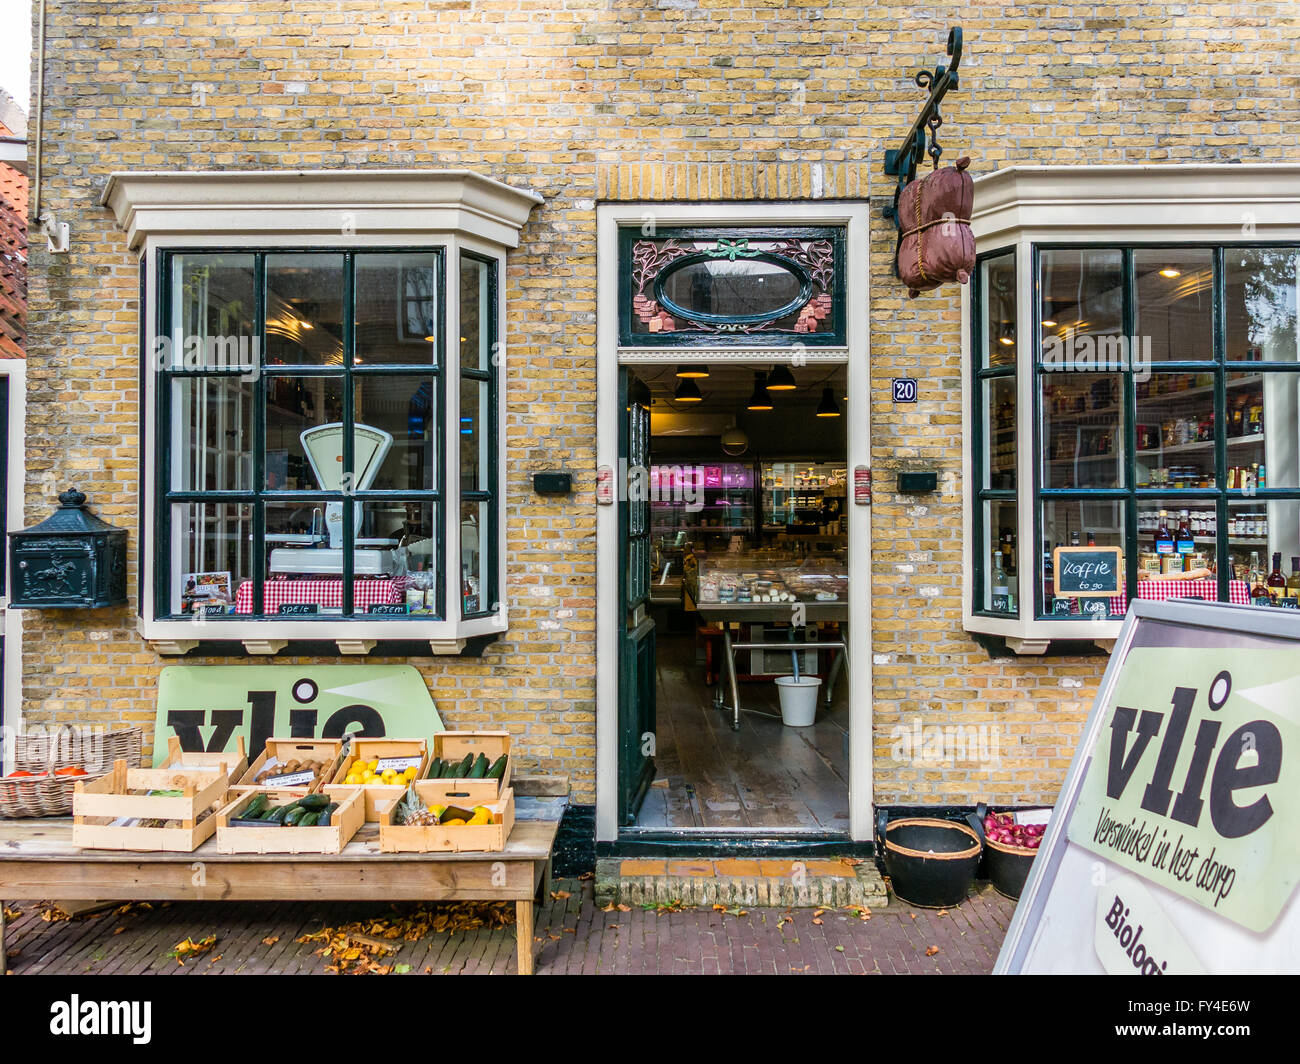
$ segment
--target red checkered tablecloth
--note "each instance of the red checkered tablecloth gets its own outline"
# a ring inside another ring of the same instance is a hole
[[[298,603],[317,603],[324,609],[342,609],[343,583],[342,578],[323,578],[319,579],[273,579],[264,584],[264,614],[275,614],[281,604]],[[389,578],[359,578],[354,581],[354,609],[362,613],[368,605],[388,604],[402,601],[402,594],[397,582]],[[253,583],[245,580],[238,587],[236,597],[236,614],[249,614],[253,612]]]
[[[1196,580],[1168,580],[1148,579],[1138,581],[1138,598],[1148,600],[1163,600],[1175,598],[1200,598],[1211,602],[1218,601],[1218,589],[1217,578]],[[1236,604],[1248,604],[1250,600],[1247,582],[1233,579],[1229,583],[1229,601]],[[1122,594],[1109,599],[1110,613],[1121,615],[1127,611],[1126,595]]]

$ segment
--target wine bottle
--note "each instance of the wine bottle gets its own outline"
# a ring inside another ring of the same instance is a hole
[[[1159,513],[1159,519],[1155,535],[1155,552],[1159,555],[1171,555],[1175,553],[1175,541],[1168,527],[1168,516],[1167,511],[1162,509]]]
[[[1252,605],[1268,606],[1272,603],[1265,580],[1265,574],[1262,568],[1258,551],[1252,551],[1250,557],[1247,581]]]
[[[1006,613],[1010,612],[1010,590],[1006,573],[1003,567],[1003,554],[999,551],[994,554],[994,571],[991,588],[991,607],[993,611]]]
[[[1286,594],[1284,603],[1288,608],[1300,609],[1300,556],[1292,556],[1291,572],[1287,579]]]
[[[1266,582],[1271,605],[1277,606],[1285,594],[1287,583],[1281,569],[1281,552],[1273,552],[1272,567]]]

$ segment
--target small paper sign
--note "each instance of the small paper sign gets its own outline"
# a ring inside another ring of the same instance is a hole
[[[377,762],[377,771],[381,772],[388,769],[392,769],[399,772],[403,772],[408,768],[419,768],[422,758],[418,756],[412,757],[400,757],[380,758]]]
[[[265,778],[260,785],[264,787],[291,787],[311,784],[316,778],[314,773],[310,771],[293,773]]]

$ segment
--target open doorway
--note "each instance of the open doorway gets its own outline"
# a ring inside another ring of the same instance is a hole
[[[624,368],[622,390],[627,417],[620,452],[630,468],[645,467],[642,496],[631,490],[621,527],[624,601],[628,608],[620,665],[620,808],[624,828],[724,832],[847,834],[849,830],[849,701],[847,677],[848,559],[847,367],[836,362],[801,365],[727,361],[686,365],[659,363]]]

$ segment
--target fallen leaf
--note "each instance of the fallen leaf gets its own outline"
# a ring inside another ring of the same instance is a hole
[[[915,913],[908,913],[909,917],[913,920],[917,918]]]
[[[817,926],[823,925],[823,921],[819,918],[813,918],[812,923]]]
[[[6,920],[16,920],[23,915],[23,910],[19,908],[11,908],[7,906],[3,906],[3,915]]]
[[[940,952],[939,947],[932,945],[925,950],[926,956],[934,956]]]
[[[938,911],[937,916],[941,917],[949,915],[948,910],[946,909],[942,909]]]
[[[821,917],[824,913],[824,909],[818,909],[813,913],[814,917]]]
[[[112,931],[113,935],[117,935],[122,933],[126,930],[125,926],[120,926],[116,928]]]
[[[196,942],[189,937],[174,946],[167,956],[176,959],[179,966],[184,966],[184,960],[211,951],[217,940],[217,936],[212,934]]]
[[[262,944],[269,947],[275,945],[279,940],[279,936],[270,936],[261,940]]]
[[[835,951],[843,953],[845,948],[841,945],[837,945],[836,947],[835,945]]]
[[[627,912],[631,911],[631,907],[625,904],[620,903],[617,907],[618,911],[623,912]]]
[[[408,964],[397,964],[393,966],[393,972],[396,974],[407,974],[412,970],[412,966]]]
[[[610,912],[617,911],[615,904],[612,902],[607,905],[601,910],[605,912]]]
[[[550,934],[548,932],[548,936],[551,940],[556,941],[560,940],[561,936],[560,935]]]
[[[558,900],[567,899],[572,895],[566,891],[552,891],[550,895],[552,899]]]

